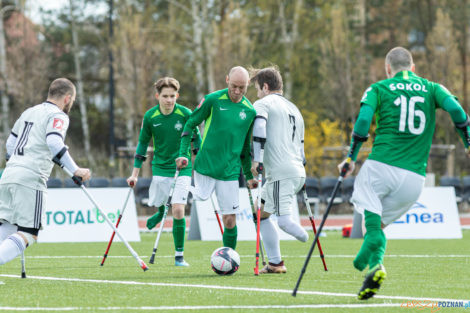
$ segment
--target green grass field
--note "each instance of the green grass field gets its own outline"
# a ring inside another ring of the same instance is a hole
[[[210,256],[213,250],[221,246],[221,242],[186,241],[185,259],[192,265],[188,268],[174,267],[173,241],[170,233],[163,233],[155,264],[149,265],[150,271],[143,272],[122,243],[114,242],[104,267],[99,266],[107,243],[37,244],[27,249],[26,269],[28,279],[20,279],[21,268],[19,258],[1,267],[0,274],[0,310],[11,312],[20,311],[46,311],[125,312],[146,311],[169,312],[394,312],[470,312],[470,308],[431,308],[440,299],[470,300],[470,230],[464,230],[463,240],[399,240],[389,241],[385,261],[388,277],[377,297],[366,301],[357,301],[355,296],[362,283],[363,274],[353,268],[352,261],[363,240],[342,239],[339,232],[331,231],[321,241],[329,271],[325,273],[317,251],[313,255],[301,284],[297,298],[291,295],[312,240],[312,235],[308,244],[291,241],[282,241],[281,249],[288,270],[287,274],[254,276],[254,242],[239,242],[237,249],[241,256],[240,270],[232,276],[218,276],[210,269]],[[131,244],[147,264],[156,233],[143,233],[141,242]],[[414,300],[414,307],[404,308],[401,303]]]

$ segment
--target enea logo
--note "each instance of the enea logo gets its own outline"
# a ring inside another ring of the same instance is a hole
[[[423,212],[423,210],[428,210],[428,207],[422,203],[416,202],[407,213],[406,213],[398,220],[393,223],[396,224],[425,224],[432,223],[439,224],[444,223],[444,214],[441,212]],[[416,213],[411,211],[416,210]]]

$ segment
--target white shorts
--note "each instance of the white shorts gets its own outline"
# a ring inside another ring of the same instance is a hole
[[[174,180],[174,177],[153,176],[151,184],[149,188],[149,201],[148,205],[151,206],[159,207],[166,204],[169,194],[171,186]],[[188,196],[189,188],[191,184],[191,177],[187,176],[177,176],[176,183],[171,203],[174,204],[186,204]]]
[[[372,160],[366,160],[355,180],[353,194],[351,200],[355,207],[356,211],[362,214],[366,210],[381,215],[383,224],[388,225],[400,218],[416,202],[420,195],[424,185],[425,177],[413,172]]]
[[[46,192],[34,189],[22,185],[11,183],[6,184],[0,184],[0,221],[5,220],[12,224],[27,228],[40,229],[42,220],[43,213],[46,201]]]
[[[293,205],[297,200],[296,196],[297,192],[301,189],[305,182],[305,177],[300,177],[296,178],[290,178],[277,181],[267,182],[263,185],[261,194],[262,202],[264,201],[264,211],[271,214],[278,216],[291,214],[291,209]]]
[[[215,190],[217,200],[219,205],[221,215],[230,214],[236,214],[240,212],[239,201],[239,184],[238,180],[232,181],[226,181],[218,180],[208,176],[199,173],[195,171],[194,174],[195,186],[191,192],[195,200],[203,201],[209,199],[214,191]]]

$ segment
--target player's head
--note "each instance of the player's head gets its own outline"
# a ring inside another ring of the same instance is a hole
[[[49,88],[48,95],[48,101],[50,101],[57,105],[67,114],[69,113],[72,107],[76,97],[76,89],[73,83],[69,80],[65,78],[59,78],[54,80],[51,84]]]
[[[179,96],[178,92],[180,88],[180,84],[175,78],[169,77],[165,77],[160,79],[154,84],[156,91],[155,96],[159,103],[161,110],[165,113],[171,113],[174,107]]]
[[[236,103],[241,101],[242,98],[246,93],[249,82],[249,76],[248,72],[245,68],[240,66],[236,66],[231,69],[229,73],[226,77],[226,82],[228,86],[228,92],[232,102]]]
[[[415,72],[415,67],[411,53],[406,49],[402,47],[395,47],[388,52],[385,59],[385,70],[388,78],[392,77],[398,72],[406,70]]]
[[[259,69],[253,69],[249,72],[251,72],[251,77],[250,81],[254,84],[257,90],[257,94],[258,98],[262,98],[267,95],[271,93],[282,93],[283,86],[283,82],[282,77],[277,67],[278,66],[272,66],[267,68]]]

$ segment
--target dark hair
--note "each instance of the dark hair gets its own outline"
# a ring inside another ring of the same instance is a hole
[[[250,71],[251,77],[250,81],[258,84],[261,89],[266,82],[270,91],[283,90],[283,84],[282,77],[277,67],[278,66],[272,66],[267,68],[259,69],[251,69]]]
[[[75,91],[75,87],[73,83],[69,80],[65,78],[59,78],[54,80],[51,84],[49,88],[48,94],[48,98],[58,99],[70,94],[71,95],[73,95]]]
[[[179,92],[180,85],[178,81],[174,78],[170,77],[166,77],[159,79],[154,85],[157,92],[160,93],[161,93],[162,89],[165,88],[171,88],[175,89],[175,91]]]

